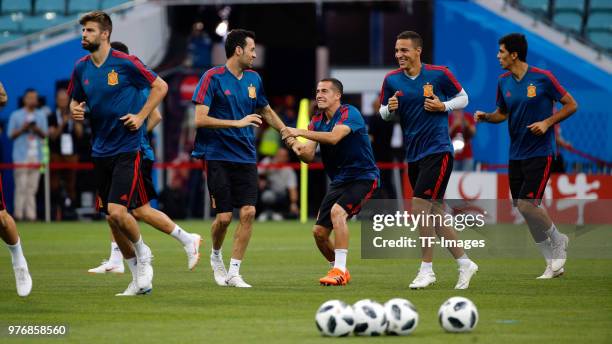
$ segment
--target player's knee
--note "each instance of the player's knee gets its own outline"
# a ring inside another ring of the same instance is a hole
[[[313,236],[315,240],[319,242],[328,240],[328,230],[325,228],[321,226],[315,225],[313,228]]]
[[[340,221],[344,221],[348,215],[346,211],[340,205],[336,204],[334,204],[331,210],[331,214],[332,222]]]
[[[226,213],[223,213],[217,214],[216,219],[219,225],[225,228],[226,227],[231,223],[232,219],[232,213],[230,212]]]
[[[240,218],[242,222],[252,222],[254,219],[256,214],[256,210],[254,206],[245,206],[241,208],[240,213]]]
[[[124,217],[127,213],[125,209],[117,208],[112,207],[114,208],[109,208],[108,213],[107,219],[113,223],[113,224],[117,225],[122,222]]]
[[[520,199],[522,200],[518,200],[517,205],[519,212],[525,216],[526,213],[526,215],[530,215],[535,209],[535,205],[531,202],[528,200],[524,200]]]

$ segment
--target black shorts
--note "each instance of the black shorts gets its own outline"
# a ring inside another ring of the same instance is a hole
[[[257,204],[258,180],[257,165],[249,163],[238,163],[225,161],[207,160],[206,167],[207,183],[211,199],[213,209],[218,213],[232,212],[234,208],[240,208],[244,206],[254,206]]]
[[[143,188],[143,179],[141,173],[141,156],[139,152],[131,152],[127,153],[122,153],[109,157],[93,158],[95,179],[96,179],[97,193],[96,206],[98,210],[103,212],[108,213],[108,204],[111,203],[122,205],[131,210],[139,207],[148,203],[146,193],[142,192]]]
[[[149,201],[157,198],[158,196],[154,186],[153,179],[152,180],[153,161],[146,159],[142,159],[141,172],[141,183],[139,180],[139,192],[141,192],[141,199]]]
[[[2,182],[2,176],[0,173],[0,211],[5,210],[6,208],[4,197]]]
[[[436,200],[443,199],[453,167],[454,158],[448,151],[443,153],[437,153],[426,156],[419,160],[408,164],[408,172],[409,178],[413,191],[413,197]]]
[[[546,156],[520,160],[509,160],[509,183],[514,206],[519,199],[529,200],[536,205],[540,204],[549,178],[553,159],[552,156]]]
[[[359,213],[363,205],[373,194],[379,186],[378,178],[374,180],[360,180],[352,181],[330,187],[321,203],[317,217],[316,225],[319,225],[329,229],[333,229],[331,217],[331,209],[336,203],[344,209],[348,214],[350,218]]]

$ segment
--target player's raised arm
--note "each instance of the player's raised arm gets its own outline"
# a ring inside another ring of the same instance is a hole
[[[166,95],[168,90],[168,85],[163,79],[157,76],[150,86],[150,93],[145,103],[140,111],[136,115],[127,114],[119,119],[124,121],[125,126],[134,131],[139,129],[150,114],[156,108]]]
[[[532,123],[528,127],[533,134],[537,135],[541,135],[545,134],[548,129],[558,123],[569,117],[577,111],[578,105],[574,98],[573,98],[569,92],[568,92],[559,100],[563,106],[560,110],[554,113],[549,117],[542,121]]]

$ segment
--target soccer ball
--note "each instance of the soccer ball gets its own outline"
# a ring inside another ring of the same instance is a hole
[[[318,310],[315,317],[316,325],[321,334],[325,336],[334,336],[332,337],[348,336],[353,330],[355,326],[354,315],[352,307],[339,300],[330,300],[321,305]]]
[[[476,327],[478,320],[478,312],[476,307],[473,302],[466,298],[462,297],[452,297],[444,302],[441,306],[438,313],[440,325],[448,332],[468,332],[472,330]]]
[[[378,336],[384,333],[387,327],[387,321],[384,308],[380,303],[369,299],[365,299],[357,302],[353,306],[355,317],[355,327],[354,331],[356,335],[365,336]]]
[[[385,303],[384,308],[388,325],[386,333],[390,335],[399,335],[397,336],[407,335],[413,332],[416,328],[418,324],[418,314],[416,309],[410,301],[400,298],[394,298]]]

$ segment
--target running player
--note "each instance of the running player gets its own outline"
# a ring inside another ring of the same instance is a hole
[[[456,109],[463,109],[468,104],[468,95],[447,67],[431,65],[422,63],[420,58],[423,42],[419,34],[412,31],[405,31],[396,36],[395,55],[400,68],[387,74],[383,82],[380,99],[381,106],[380,113],[384,120],[391,120],[394,114],[399,116],[404,135],[410,181],[413,191],[412,211],[417,214],[443,213],[440,202],[443,198],[453,166],[453,150],[448,133],[448,113]],[[425,245],[422,248],[422,261],[418,274],[410,285],[412,289],[424,288],[434,283],[436,279],[432,264],[434,247]],[[472,277],[478,269],[478,265],[471,261],[461,247],[448,248],[459,265],[459,277],[455,289],[467,289]],[[457,240],[455,229],[444,227],[441,223],[434,226],[421,226],[418,233],[422,237],[432,237],[436,235],[452,240]]]
[[[151,264],[153,256],[149,247],[143,242],[137,222],[129,211],[146,203],[138,188],[141,166],[140,144],[144,129],[143,123],[151,112],[156,108],[167,92],[167,84],[135,57],[110,49],[110,37],[112,30],[112,21],[108,15],[100,10],[85,14],[80,20],[82,27],[82,47],[91,52],[76,63],[68,89],[72,98],[71,111],[75,120],[83,120],[86,115],[90,118],[92,127],[92,151],[98,195],[97,200],[98,209],[106,213],[118,245],[133,271],[133,282],[140,293],[149,293],[152,289],[153,269]],[[151,88],[150,96],[146,99],[142,94],[141,89]],[[135,258],[130,251],[131,247],[135,252]]]
[[[149,135],[157,125],[161,122],[162,117],[159,111],[156,108],[142,126],[146,126],[147,134],[142,136],[141,147],[142,158],[141,173],[142,178],[139,182],[138,188],[141,196],[147,203],[138,208],[134,209],[132,213],[137,220],[141,220],[162,232],[172,236],[183,246],[188,258],[188,269],[193,270],[199,261],[200,257],[199,250],[201,239],[200,235],[189,233],[176,224],[164,213],[150,206],[149,200],[157,198],[157,194],[154,187],[152,176],[153,163],[155,158],[153,149],[150,144],[149,139]],[[104,260],[100,266],[88,270],[89,273],[99,274],[108,273],[124,273],[123,256],[111,232],[111,253],[108,260]],[[123,42],[111,42],[111,48],[129,55],[129,49]],[[148,96],[148,88],[142,91]],[[124,294],[128,293],[127,289]]]
[[[253,128],[262,124],[262,116],[276,131],[286,127],[269,105],[264,92],[262,81],[258,73],[250,69],[256,56],[255,49],[255,34],[250,31],[236,29],[229,32],[226,39],[225,46],[227,61],[224,66],[214,67],[203,74],[195,90],[192,100],[196,105],[195,123],[198,130],[192,155],[205,161],[207,168],[207,183],[216,216],[211,228],[212,242],[211,264],[216,282],[219,286],[250,287],[240,275],[239,269],[251,236],[257,198],[258,180],[256,161],[255,138]],[[222,258],[222,245],[229,225],[232,219],[232,210],[238,207],[240,220],[235,233],[232,254],[228,271],[226,271]]]
[[[7,212],[4,197],[2,185],[2,177],[0,173],[0,236],[7,245],[11,255],[13,268],[15,276],[17,292],[19,296],[25,297],[30,294],[32,287],[32,280],[28,268],[27,262],[22,252],[21,242],[15,222],[11,215]],[[1,83],[0,84],[0,107],[6,105],[8,98]]]
[[[496,108],[494,113],[476,111],[475,116],[477,121],[498,124],[507,119],[510,137],[509,168],[509,183],[514,204],[525,218],[533,238],[546,261],[546,271],[537,279],[549,279],[563,275],[567,255],[566,250],[569,240],[567,236],[558,230],[545,210],[539,206],[550,174],[553,151],[554,130],[548,130],[556,124],[572,115],[577,109],[577,104],[573,97],[563,88],[551,72],[531,66],[526,63],[528,45],[524,34],[513,33],[500,38],[497,56],[501,67],[507,71],[498,78]],[[564,106],[557,112],[553,113],[555,102],[559,102]]]
[[[326,173],[331,180],[330,187],[321,204],[313,231],[316,244],[322,254],[330,263],[331,268],[326,275],[319,280],[320,284],[342,286],[349,282],[351,277],[346,265],[349,243],[349,235],[347,219],[359,213],[364,202],[370,198],[379,185],[380,174],[376,165],[366,126],[361,114],[354,106],[340,103],[344,85],[338,80],[331,77],[319,81],[316,92],[316,101],[319,112],[312,118],[308,130],[289,128],[282,129],[283,139],[303,137],[309,140],[305,144],[295,140],[289,142],[294,151],[303,162],[311,162],[314,158],[317,145],[321,143],[321,156]],[[332,230],[334,230],[334,244],[329,239]]]

